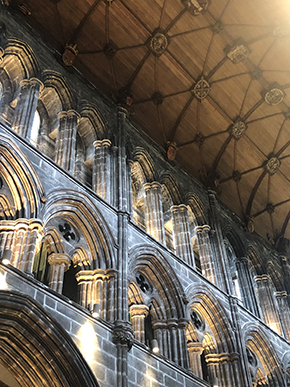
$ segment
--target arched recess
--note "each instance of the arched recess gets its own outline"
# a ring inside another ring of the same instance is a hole
[[[284,375],[285,379],[285,383],[286,387],[290,387],[290,351],[287,351],[283,356],[282,361],[281,359],[281,364],[285,374]]]
[[[132,206],[133,218],[134,222],[144,229],[146,229],[145,212],[145,195],[144,184],[154,182],[158,179],[157,175],[157,171],[153,161],[151,157],[148,152],[144,149],[140,147],[136,147],[132,154],[131,167],[131,175],[132,197]]]
[[[38,217],[41,200],[44,196],[44,191],[40,181],[30,162],[13,141],[9,138],[1,134],[0,139],[0,176],[2,180],[2,187],[0,188],[1,202],[10,205],[4,211],[10,219],[24,218],[29,219]]]
[[[70,269],[66,273],[64,279],[64,289],[68,289],[78,288],[78,300],[83,307],[87,308],[96,303],[100,304],[101,310],[101,315],[104,319],[113,320],[114,316],[114,306],[116,290],[116,261],[114,248],[116,244],[112,234],[103,216],[87,196],[75,191],[66,192],[68,191],[59,190],[54,192],[50,195],[44,209],[43,222],[44,220],[44,240],[47,244],[47,250],[55,253],[61,255],[69,256],[72,261]],[[64,293],[66,295],[74,299],[72,295]]]
[[[246,253],[246,255],[249,261],[250,268],[254,276],[255,275],[261,275],[265,273],[266,272],[266,268],[264,263],[259,253],[258,252],[256,247],[250,244],[247,248]]]
[[[15,38],[9,38],[7,47],[5,49],[5,53],[3,62],[1,67],[5,69],[10,79],[14,93],[14,98],[17,98],[18,91],[20,86],[20,81],[24,79],[28,79],[34,77],[39,78],[41,72],[39,62],[30,46],[25,42],[19,39]]]
[[[134,247],[129,253],[129,262],[128,266],[129,278],[129,309],[132,320],[133,327],[137,339],[150,347],[150,342],[153,338],[157,340],[159,345],[160,353],[169,359],[186,368],[188,367],[188,358],[186,352],[186,338],[185,329],[187,322],[185,315],[185,296],[181,285],[174,272],[164,256],[156,249],[150,246],[143,245]]]
[[[265,375],[269,387],[280,387],[285,386],[282,371],[279,364],[277,354],[271,344],[271,340],[263,329],[249,322],[242,330],[243,334],[242,340],[245,344],[246,348],[252,352],[256,358],[256,362],[252,362],[248,357],[248,365],[252,372],[250,373],[256,378],[257,373],[258,369],[262,370]],[[261,377],[261,372],[259,371],[260,379]]]
[[[201,285],[197,286],[193,284],[188,287],[185,292],[188,300],[188,313],[190,317],[189,329],[196,331],[194,336],[190,331],[187,332],[188,342],[188,348],[190,355],[191,367],[196,374],[201,377],[206,375],[204,373],[205,364],[208,375],[207,380],[212,381],[214,377],[227,382],[221,386],[229,387],[233,385],[237,385],[237,370],[240,366],[239,358],[237,355],[237,351],[234,334],[233,327],[225,309],[218,299],[207,286]],[[193,341],[198,338],[197,342]],[[195,352],[194,357],[192,352]]]
[[[92,177],[94,166],[95,147],[94,142],[97,140],[109,140],[108,145],[110,142],[110,132],[109,134],[107,123],[103,115],[95,105],[84,100],[80,105],[79,111],[80,113],[80,117],[78,121],[77,132],[75,167],[75,174],[81,181],[90,185],[92,184]],[[112,161],[111,152],[111,147],[109,146],[105,157],[106,161],[96,156],[98,163],[103,163],[103,165],[96,166],[95,170],[102,169],[102,171],[106,170],[114,172],[115,168],[110,165]],[[106,180],[105,184],[110,184]]]
[[[59,119],[58,114],[63,111],[68,111],[75,108],[76,104],[71,88],[65,78],[58,72],[51,70],[44,70],[41,75],[41,80],[44,86],[38,100],[37,109],[37,113],[40,119],[39,128],[34,128],[34,130],[38,130],[38,134],[34,135],[35,139],[34,141],[41,150],[44,153],[53,159],[54,158],[55,142],[57,135],[59,123]]]
[[[52,318],[33,300],[14,291],[6,291],[0,290],[0,362],[6,369],[10,371],[21,386],[26,387],[77,387],[82,386],[93,387],[97,387],[98,384],[91,370],[83,358],[78,349],[64,329]]]

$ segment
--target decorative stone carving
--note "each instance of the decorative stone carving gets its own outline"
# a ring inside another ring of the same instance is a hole
[[[249,348],[246,348],[247,359],[250,365],[254,367],[257,365],[257,361],[256,357],[253,353]]]
[[[142,292],[147,293],[152,291],[151,287],[148,282],[147,278],[142,274],[138,272],[136,276],[136,281],[138,285]]]
[[[245,123],[242,121],[236,121],[231,128],[231,133],[235,140],[239,140],[242,136],[247,127]]]
[[[67,44],[65,47],[62,57],[63,63],[67,66],[72,66],[76,57],[78,54],[77,46],[75,45]]]
[[[127,346],[127,348],[129,352],[133,344],[134,338],[134,333],[131,324],[126,322],[120,321],[116,321],[115,324],[113,332],[113,336],[112,340],[115,345]]]
[[[156,92],[152,95],[152,99],[153,103],[157,106],[162,104],[164,100],[164,99],[163,95],[159,92],[158,91]]]
[[[194,86],[192,90],[192,92],[196,98],[200,101],[201,101],[206,98],[209,94],[211,89],[211,87],[207,80],[202,77],[201,78]]]
[[[240,172],[237,170],[236,169],[233,173],[232,177],[235,182],[239,182],[240,181],[242,176]]]
[[[266,211],[270,214],[273,214],[275,210],[275,208],[273,204],[272,203],[268,203],[266,207]]]
[[[210,3],[210,1],[208,0],[182,0],[182,2],[187,9],[193,16],[197,16],[205,13]]]
[[[200,331],[204,331],[205,327],[204,321],[203,320],[199,314],[194,310],[191,313],[191,319],[193,324],[196,329]]]
[[[167,150],[166,154],[167,158],[169,161],[173,161],[175,159],[177,152],[177,144],[174,142],[167,142]]]
[[[0,64],[3,62],[4,52],[3,48],[0,47]]]
[[[242,44],[240,44],[231,48],[227,53],[228,58],[235,64],[236,64],[242,61],[247,58],[250,52],[249,48],[246,46]]]
[[[267,171],[270,175],[274,175],[279,169],[281,163],[279,159],[277,157],[273,157],[269,159],[266,165],[266,169]]]
[[[222,22],[218,20],[211,28],[214,33],[219,34],[224,28],[224,27]]]
[[[254,67],[256,68],[250,73],[252,78],[252,79],[257,80],[261,79],[262,75],[263,75],[263,71],[258,67]]]
[[[104,50],[104,52],[107,58],[113,58],[115,55],[117,51],[117,47],[111,42],[109,42],[109,43],[105,45]]]
[[[247,220],[247,228],[250,233],[253,233],[255,231],[255,227],[253,218],[249,217]]]
[[[65,240],[69,242],[70,241],[72,240],[73,242],[76,238],[76,236],[72,229],[71,225],[67,222],[62,223],[64,224],[59,224],[59,230],[62,234]]]
[[[197,133],[194,140],[198,147],[201,147],[203,145],[205,138],[205,136],[201,133]]]
[[[266,103],[267,103],[270,105],[276,105],[283,101],[284,97],[284,93],[281,89],[277,88],[273,88],[266,93],[264,98]]]
[[[156,32],[152,37],[150,41],[150,48],[153,54],[157,56],[160,56],[166,49],[168,45],[168,41],[167,36],[160,32]]]

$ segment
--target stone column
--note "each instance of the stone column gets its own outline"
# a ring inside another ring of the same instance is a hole
[[[167,342],[165,339],[164,341],[165,335],[164,331],[165,333],[167,330],[167,326],[166,322],[158,320],[152,322],[152,327],[154,331],[154,336],[156,339],[158,343],[159,347],[159,354],[164,356],[167,357],[168,357],[168,349]]]
[[[50,274],[49,287],[61,294],[62,294],[63,284],[64,278],[64,274],[69,268],[71,263],[71,259],[68,255],[61,253],[52,253],[48,258],[48,262],[50,265]]]
[[[189,356],[187,348],[186,329],[188,325],[188,320],[184,319],[179,319],[178,322],[178,339],[179,359],[179,363],[181,367],[188,369],[189,367]]]
[[[275,301],[273,293],[273,289],[271,285],[270,278],[268,275],[264,274],[265,275],[256,276],[257,287],[258,289],[258,294],[260,305],[263,315],[265,323],[272,329],[278,333],[278,334],[282,334],[280,323],[277,311],[278,304]]]
[[[111,192],[110,182],[112,181],[110,164],[110,158],[109,151],[111,144],[110,140],[104,139],[106,140],[98,140],[94,142],[94,150],[95,148],[93,165],[92,186],[93,190],[100,196],[108,202],[110,203],[110,190]]]
[[[175,205],[171,207],[173,224],[173,234],[175,251],[176,255],[183,259],[187,263],[195,269],[195,263],[193,249],[190,236],[189,223],[188,218],[187,207],[183,204],[179,205]]]
[[[242,299],[243,305],[254,314],[259,318],[259,311],[253,283],[252,277],[249,270],[248,264],[248,260],[245,256],[240,258],[237,258],[235,262],[237,271],[238,278]]]
[[[10,103],[12,96],[11,97],[11,92],[9,91],[4,90],[1,96],[0,105],[0,115],[4,121],[7,120],[8,116],[9,103]]]
[[[1,243],[2,250],[11,250],[11,255],[10,264],[20,270],[28,274],[32,274],[32,267],[36,249],[41,240],[43,235],[42,231],[43,225],[41,221],[37,219],[18,219],[15,221],[9,221],[3,220],[0,225]]]
[[[76,275],[76,279],[78,283],[79,289],[79,304],[85,308],[93,307],[92,302],[92,286],[93,280],[92,271],[88,270],[81,270],[83,271],[79,271]]]
[[[211,249],[209,237],[210,227],[211,226],[206,225],[202,226],[197,226],[196,229],[198,247],[201,266],[202,274],[209,280],[216,285],[216,278],[212,252]]]
[[[285,291],[281,291],[276,293],[276,296],[278,304],[280,315],[284,336],[289,342],[290,340],[290,311],[287,299],[287,292]]]
[[[119,106],[117,118],[118,133],[117,164],[117,178],[118,180],[116,193],[118,213],[118,244],[117,267],[118,276],[117,277],[116,318],[113,333],[113,343],[115,343],[117,350],[116,385],[116,387],[128,387],[128,351],[132,348],[134,334],[131,323],[128,320],[129,313],[128,308],[128,223],[129,219],[127,190],[128,184],[128,177],[126,161],[126,132],[125,128],[127,111]]]
[[[215,275],[216,285],[218,286],[228,294],[233,294],[233,285],[229,265],[228,259],[224,243],[224,239],[222,234],[222,230],[220,222],[219,211],[219,206],[216,197],[216,192],[209,189],[208,193],[210,209],[209,211],[210,225],[213,232],[211,233],[210,238],[211,243],[213,251],[215,262]]]
[[[25,79],[21,81],[20,86],[21,86],[20,93],[18,97],[17,105],[15,109],[14,116],[12,124],[12,128],[20,135],[25,138],[30,139],[32,126],[37,107],[38,99],[40,93],[43,87],[42,82],[36,78],[29,79]]]
[[[141,305],[135,304],[130,307],[130,313],[132,321],[133,331],[134,331],[136,340],[137,340],[145,344],[145,319],[149,312],[149,308],[145,305]]]
[[[202,380],[203,376],[201,361],[201,355],[203,351],[202,343],[196,342],[189,342],[187,345],[189,356],[190,367],[195,375],[201,378]]]
[[[59,113],[59,126],[56,140],[55,151],[55,162],[70,173],[73,173],[75,159],[76,147],[77,123],[80,116],[77,112],[73,110],[68,111]]]
[[[157,182],[153,182],[144,184],[145,194],[145,211],[146,231],[151,235],[157,240],[165,245],[165,232],[163,215],[161,195],[161,185]]]

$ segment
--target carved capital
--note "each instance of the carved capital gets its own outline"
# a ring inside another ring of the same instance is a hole
[[[129,352],[133,344],[134,338],[134,333],[131,324],[127,322],[123,321],[116,321],[115,324],[113,332],[113,343],[118,346],[126,346]]]
[[[195,229],[196,233],[199,234],[204,233],[202,232],[209,233],[211,229],[212,228],[208,225],[205,225],[203,226],[197,226]]]
[[[132,318],[134,318],[136,316],[141,316],[145,317],[147,316],[149,312],[149,308],[145,305],[135,304],[130,307],[130,313]]]
[[[71,259],[67,254],[59,253],[52,253],[48,258],[48,262],[51,266],[58,265],[62,265],[62,263],[65,267],[65,271],[67,271],[69,268],[71,263]]]

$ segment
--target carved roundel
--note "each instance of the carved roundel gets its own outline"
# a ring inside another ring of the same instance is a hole
[[[257,359],[253,352],[248,348],[246,348],[246,352],[248,361],[249,364],[254,367],[257,366]]]
[[[246,124],[242,121],[237,121],[233,124],[231,132],[235,140],[239,140],[242,136],[247,127],[246,128]]]
[[[283,101],[284,97],[284,93],[281,89],[277,88],[273,88],[266,93],[264,98],[266,103],[267,103],[270,105],[276,105]]]
[[[194,310],[191,313],[191,320],[195,328],[200,331],[204,331],[205,327],[204,321],[203,320],[199,314]]]
[[[279,169],[280,165],[281,164],[279,159],[276,157],[271,157],[273,158],[269,159],[266,165],[266,168],[268,172],[270,175],[274,175]]]
[[[192,88],[192,92],[197,99],[201,101],[206,98],[209,94],[211,89],[211,87],[207,80],[202,77],[201,78],[196,84],[195,83],[193,90]]]
[[[151,38],[150,43],[150,48],[153,54],[157,56],[160,56],[166,49],[168,45],[168,40],[166,36],[162,33],[160,32],[158,32]]]
[[[136,281],[139,287],[143,293],[151,293],[152,291],[152,289],[147,279],[142,273],[138,272],[137,271],[136,277]]]
[[[67,222],[66,221],[59,223],[58,227],[60,232],[63,236],[66,241],[71,243],[77,240],[77,237],[75,231],[72,226]]]
[[[247,46],[241,44],[233,47],[227,54],[228,58],[235,64],[236,64],[242,61],[247,58],[250,52],[250,51]]]
[[[193,16],[197,16],[201,14],[205,13],[209,5],[210,1],[208,0],[182,0],[182,2],[186,8]]]

